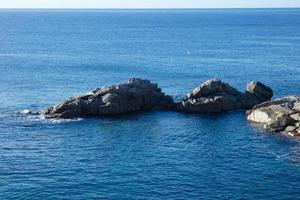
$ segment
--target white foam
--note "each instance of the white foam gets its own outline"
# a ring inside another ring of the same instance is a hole
[[[47,118],[40,112],[33,111],[29,109],[25,109],[23,110],[19,112],[17,112],[23,116],[23,119],[33,121],[44,123],[56,124],[72,122],[78,121],[82,121],[84,119],[82,118],[77,118],[67,119],[63,119]]]
[[[21,111],[21,114],[26,115],[27,115],[31,113],[31,110],[27,109],[25,109]]]
[[[82,118],[75,118],[71,119],[44,119],[44,121],[49,123],[56,124],[67,123],[72,122],[81,121],[84,119]]]
[[[291,132],[287,132],[286,134],[291,136],[294,137],[295,137],[293,133]]]

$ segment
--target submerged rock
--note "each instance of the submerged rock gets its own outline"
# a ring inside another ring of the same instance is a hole
[[[247,86],[245,93],[240,92],[228,84],[223,82],[218,79],[213,79],[207,81],[200,85],[196,88],[184,98],[181,102],[177,103],[177,110],[185,112],[195,112],[204,113],[208,112],[211,113],[215,113],[233,110],[238,109],[251,109],[254,105],[270,100],[273,95],[272,89],[259,82],[250,82]]]
[[[271,101],[265,102],[256,106],[251,110],[247,111],[247,120],[254,122],[261,124],[264,129],[271,131],[281,131],[293,136],[300,137],[300,96],[289,96],[283,98]]]
[[[27,109],[25,109],[21,111],[20,114],[25,115],[39,115],[42,114],[38,111],[35,111]]]
[[[45,110],[44,115],[48,118],[70,118],[88,116],[107,116],[120,115],[128,113],[151,110],[157,109],[160,110],[171,109],[174,105],[172,97],[165,95],[157,85],[149,81],[136,78],[132,78],[126,83],[99,88],[85,95],[71,98],[68,100]]]

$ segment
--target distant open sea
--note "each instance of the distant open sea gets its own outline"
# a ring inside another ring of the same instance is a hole
[[[243,91],[249,81],[258,80],[272,87],[276,98],[291,94],[300,94],[300,9],[198,9],[192,10],[0,10],[0,199],[34,199],[38,200],[67,199],[249,199],[300,199],[300,142],[295,139],[258,130],[246,121],[244,112],[238,111],[215,115],[185,114],[170,112],[150,112],[115,118],[97,118],[66,120],[46,120],[39,116],[25,115],[26,109],[39,110],[55,104],[69,97],[85,93],[98,87],[126,81],[131,77],[139,77],[156,81],[164,91],[178,99],[204,81],[216,77]]]

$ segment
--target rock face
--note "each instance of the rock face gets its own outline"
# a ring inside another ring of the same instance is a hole
[[[257,98],[263,101],[267,99],[271,99],[273,95],[273,93],[272,89],[259,82],[255,82],[253,81],[249,83],[248,83],[246,87],[246,91],[250,93],[250,94],[254,94]]]
[[[111,116],[143,111],[154,110],[174,110],[184,112],[216,113],[226,111],[237,109],[250,109],[255,105],[270,100],[273,95],[272,90],[268,87],[259,82],[250,82],[248,85],[245,93],[240,92],[236,89],[218,79],[209,80],[197,87],[180,102],[174,103],[172,97],[165,95],[157,85],[149,81],[136,78],[132,78],[126,83],[99,88],[90,93],[77,97],[70,98],[70,99],[45,110],[44,115],[48,118],[68,118],[90,116]]]
[[[53,107],[49,108],[44,111],[44,115],[48,118],[70,118],[88,116],[107,116],[120,115],[128,113],[158,109],[158,110],[171,109],[174,105],[172,97],[165,95],[157,85],[149,81],[136,78],[132,78],[127,83],[114,85],[112,86],[99,88],[88,94],[81,96],[72,98]]]
[[[250,82],[247,86],[245,93],[240,92],[236,89],[218,79],[213,79],[207,81],[196,88],[183,99],[182,102],[177,103],[177,110],[185,112],[211,113],[215,113],[238,109],[251,109],[254,105],[270,100],[273,95],[272,89],[259,82]]]
[[[272,101],[265,102],[256,106],[251,110],[247,111],[247,120],[258,123],[262,125],[264,129],[272,131],[282,131],[296,137],[300,137],[300,96],[290,96]]]

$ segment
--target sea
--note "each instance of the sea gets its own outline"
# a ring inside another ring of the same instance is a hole
[[[243,92],[249,81],[260,81],[273,88],[274,98],[300,94],[300,9],[243,9],[113,10],[24,10],[2,9],[0,13],[0,199],[46,200],[61,199],[210,199],[266,199],[300,199],[300,141],[277,133],[266,132],[247,122],[244,111],[236,111],[218,114],[189,114],[157,111],[133,114],[112,118],[100,117],[65,120],[49,120],[40,115],[31,115],[29,111],[39,111],[71,97],[83,94],[102,86],[125,82],[132,77],[148,79],[158,84],[164,92],[179,100],[204,81],[217,77]]]

